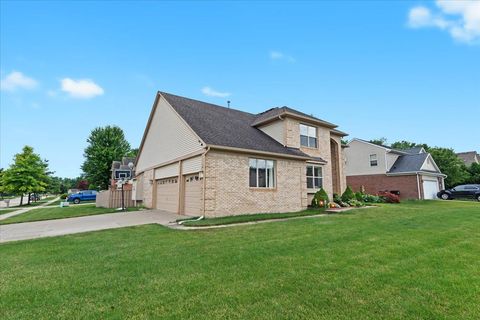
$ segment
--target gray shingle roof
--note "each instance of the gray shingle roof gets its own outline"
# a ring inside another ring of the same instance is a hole
[[[457,153],[457,156],[464,161],[464,162],[467,166],[472,164],[473,163],[479,163],[480,161],[480,155],[475,151],[469,151],[471,152],[467,152]]]
[[[321,122],[325,125],[332,128],[338,127],[331,123],[313,116],[314,115],[309,115],[291,108],[284,106],[282,107],[278,107],[272,108],[255,116],[257,117],[252,123],[253,127],[268,120],[282,115],[286,113],[290,113],[302,117],[309,118],[314,121]]]
[[[412,154],[399,156],[393,165],[388,173],[393,173],[414,172],[421,171],[430,172],[434,172],[439,173],[441,172],[435,171],[421,170],[422,166],[426,159],[430,155],[427,153],[421,153],[417,154]]]
[[[400,150],[410,154],[418,154],[422,151],[423,147],[422,146],[418,146],[416,147],[415,147],[407,149],[404,149]]]
[[[252,124],[258,116],[253,114],[212,104],[170,94],[163,92],[159,92],[196,133],[206,144],[254,150],[310,158],[309,156],[298,149],[286,147],[271,137],[260,130],[252,126]]]

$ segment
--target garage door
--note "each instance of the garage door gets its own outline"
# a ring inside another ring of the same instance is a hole
[[[202,193],[203,181],[198,173],[186,176],[185,177],[185,190],[184,197],[185,195],[184,204],[184,214],[192,216],[198,216],[202,214]]]
[[[174,177],[170,178],[161,179],[156,181],[156,208],[167,211],[177,213],[178,211],[178,201],[179,197],[178,182],[178,177]]]
[[[424,180],[423,183],[424,199],[437,199],[437,197],[436,195],[439,191],[438,181],[428,180]]]

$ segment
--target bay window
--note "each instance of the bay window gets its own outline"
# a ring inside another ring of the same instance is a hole
[[[275,160],[255,159],[251,158],[249,161],[249,186],[259,188],[275,188]]]

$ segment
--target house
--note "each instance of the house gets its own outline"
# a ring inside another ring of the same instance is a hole
[[[480,155],[475,151],[471,151],[467,152],[457,153],[457,156],[464,162],[467,167],[472,165],[473,163],[480,164]]]
[[[287,107],[277,107],[258,114],[249,113],[158,91],[142,140],[136,164],[136,175],[134,183],[135,199],[148,207],[186,215],[204,215],[208,217],[254,213],[285,212],[305,209],[316,191],[323,186],[330,196],[334,192],[340,193],[346,186],[341,140],[346,134],[336,129],[336,125]]]
[[[374,144],[367,141],[355,138],[347,144],[348,148],[345,149],[346,163],[346,175],[347,183],[353,190],[357,191],[364,187],[367,193],[375,194],[381,191],[388,191],[399,194],[402,199],[436,199],[436,193],[444,188],[444,179],[446,175],[442,174],[431,155],[426,152],[424,148],[420,147],[404,150],[397,150],[386,146]]]

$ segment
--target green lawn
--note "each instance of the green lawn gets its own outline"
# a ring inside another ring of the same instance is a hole
[[[48,206],[43,208],[33,209],[25,213],[10,217],[4,220],[0,220],[0,224],[10,224],[14,223],[36,221],[45,220],[66,218],[100,214],[116,212],[116,209],[106,208],[98,208],[93,205],[70,205],[72,206],[62,208],[58,207],[53,208]]]
[[[480,319],[480,204],[472,202],[434,201],[429,202],[409,202],[399,205],[385,205],[379,208],[365,209],[321,217],[208,230],[180,231],[152,225],[12,243],[0,245],[0,319],[123,319],[127,318],[192,319]]]
[[[12,206],[12,208],[20,208],[38,206],[46,203],[47,202],[56,198],[56,196],[48,196],[44,198],[35,202],[33,201],[30,202],[30,204],[26,204],[29,202],[25,201],[25,202],[22,206],[18,205],[19,206]]]
[[[325,213],[325,209],[311,209],[297,212],[281,213],[254,214],[241,215],[235,216],[230,216],[214,218],[208,218],[201,220],[193,221],[186,221],[182,224],[185,226],[207,226],[222,225],[239,223],[246,222],[250,222],[273,219],[279,219],[306,216],[316,215]]]
[[[1,209],[0,211],[0,215],[16,211],[16,210],[20,210],[17,208],[13,208],[15,209]]]

